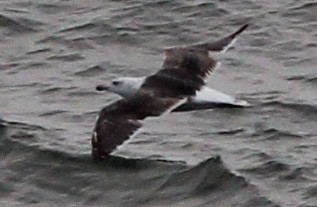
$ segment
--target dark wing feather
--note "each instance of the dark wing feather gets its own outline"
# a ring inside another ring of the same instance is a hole
[[[92,136],[92,152],[94,160],[98,160],[112,152],[116,147],[120,145],[136,132],[142,125],[141,123],[136,120],[125,119],[124,117],[117,117],[108,117],[110,118],[98,119]]]
[[[213,42],[210,42],[198,44],[188,46],[188,48],[196,49],[200,49],[205,50],[219,52],[225,49],[233,40],[249,26],[248,24],[245,24],[236,31],[233,33],[225,37]]]
[[[204,79],[213,69],[217,63],[212,58],[208,57],[208,52],[206,52],[178,49],[167,51],[169,54],[166,59],[164,67],[156,73],[152,75],[147,77],[144,82],[141,86],[137,94],[150,94],[156,97],[167,97],[182,98],[191,96],[195,95],[196,91],[200,90],[205,83]]]
[[[150,94],[157,97],[170,97],[181,98],[195,95],[196,91],[200,90],[201,86],[205,84],[204,80],[198,75],[196,76],[184,70],[167,69],[163,69],[152,75],[147,77],[145,81],[138,92],[138,94]]]
[[[110,154],[116,147],[120,145],[130,138],[142,125],[139,121],[144,119],[150,116],[158,116],[169,110],[173,109],[172,107],[181,100],[177,98],[158,98],[150,95],[144,94],[146,95],[137,95],[129,99],[122,99],[107,106],[102,109],[96,122],[92,137],[92,155],[95,160],[99,160],[104,157]]]
[[[194,69],[196,73],[198,73],[201,77],[205,78],[213,71],[215,66],[216,66],[217,61],[212,58],[208,56],[208,50],[192,48],[180,47],[175,47],[177,48],[172,48],[165,50],[165,59],[163,65],[163,69],[178,69],[187,70],[193,72]]]
[[[221,39],[214,42],[210,42],[185,46],[179,47],[175,47],[164,50],[165,54],[165,60],[164,58],[163,68],[167,69],[176,68],[189,69],[193,68],[193,63],[195,64],[195,68],[199,68],[200,74],[204,78],[211,73],[214,69],[216,65],[217,61],[209,56],[209,51],[221,51],[227,47],[234,39],[248,27],[248,24],[246,24],[241,27],[235,32]],[[195,57],[197,59],[194,62],[192,61]]]

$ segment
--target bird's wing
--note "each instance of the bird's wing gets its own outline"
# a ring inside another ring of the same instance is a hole
[[[231,34],[227,36],[216,41],[210,42],[201,43],[199,44],[189,45],[188,48],[193,48],[200,49],[217,52],[226,51],[227,48],[231,46],[231,45],[240,33],[241,33],[250,25],[246,24],[242,26],[238,29],[238,30]]]
[[[170,48],[164,49],[165,57],[163,64],[163,68],[184,68],[184,65],[190,66],[192,61],[185,61],[190,57],[195,57],[199,60],[195,62],[204,75],[204,78],[214,70],[217,62],[216,60],[209,56],[209,51],[217,51],[215,52],[225,51],[233,43],[237,36],[245,30],[249,26],[246,24],[233,33],[227,36],[216,41],[196,44],[184,46],[178,46]]]
[[[92,154],[94,159],[98,160],[110,154],[118,146],[133,136],[142,125],[140,121],[150,116],[159,116],[172,110],[182,103],[181,96],[177,98],[169,97],[155,97],[149,94],[145,94],[141,95],[137,95],[128,99],[122,99],[103,108],[99,114],[92,135]]]
[[[216,65],[216,61],[209,57],[205,52],[188,50],[179,49],[175,50],[171,50],[169,55],[167,55],[167,59],[163,68],[157,72],[145,78],[145,79],[138,91],[137,94],[150,94],[157,97],[173,97],[173,98],[194,96],[201,88],[205,83],[205,79],[208,74],[213,70]]]
[[[97,160],[107,155],[113,151],[118,146],[131,137],[142,125],[141,123],[135,120],[131,120],[122,118],[113,118],[111,119],[106,118],[98,120],[94,129],[92,137],[92,154],[94,159]]]
[[[165,57],[163,65],[163,69],[180,69],[190,71],[194,70],[199,73],[200,77],[206,78],[214,69],[216,65],[217,61],[210,57],[208,53],[208,50],[198,48],[182,47],[177,47],[173,48],[170,48],[165,50]]]

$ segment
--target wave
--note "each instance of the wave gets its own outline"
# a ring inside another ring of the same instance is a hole
[[[62,29],[58,32],[62,33],[65,32],[82,31],[97,29],[98,25],[91,22],[87,22],[89,23],[82,23],[77,25],[73,25],[69,27]]]
[[[94,65],[96,66],[93,66],[85,70],[82,70],[78,72],[76,72],[73,74],[79,76],[84,77],[91,76],[95,76],[99,75],[99,74],[104,72],[105,70],[102,66],[98,65]]]
[[[59,60],[72,62],[75,61],[84,60],[85,58],[85,57],[78,53],[73,53],[71,54],[55,55],[51,56],[46,59],[51,60],[56,60],[61,61]]]
[[[100,205],[105,202],[110,206],[175,206],[187,204],[191,206],[208,206],[212,203],[227,206],[276,206],[270,200],[262,196],[258,191],[257,187],[249,183],[245,178],[230,171],[219,156],[209,158],[193,166],[188,166],[185,162],[160,159],[122,157],[113,155],[97,163],[92,161],[90,154],[84,153],[73,153],[57,147],[48,149],[45,144],[41,142],[41,138],[48,135],[52,130],[39,126],[16,122],[0,121],[0,130],[6,127],[6,133],[1,133],[0,141],[1,173],[5,185],[0,185],[0,195],[11,192],[21,195],[13,201],[23,204],[40,204],[44,201],[49,202],[69,203],[70,198],[76,198],[75,205]],[[54,133],[49,139],[59,139]],[[25,187],[17,189],[17,185]],[[26,192],[26,188],[31,190]]]
[[[313,182],[314,180],[314,178],[312,178],[309,176],[308,176],[314,169],[307,167],[299,167],[292,169],[285,173],[279,176],[278,178],[280,181],[289,182],[293,181],[300,182],[305,182],[305,181],[309,182]]]
[[[305,191],[304,196],[306,199],[311,199],[313,200],[314,198],[314,201],[317,195],[317,185],[312,185],[308,187],[307,187]]]
[[[80,50],[93,49],[94,47],[91,43],[91,38],[89,37],[78,37],[68,38],[61,35],[52,34],[54,35],[49,35],[46,37],[36,41],[37,44],[45,44],[49,43],[58,44],[65,46],[66,46],[71,49]],[[81,55],[78,53],[68,54],[70,55],[74,55],[79,56],[76,58],[82,59]],[[54,56],[49,57],[54,59]]]
[[[69,111],[63,110],[51,110],[53,111],[49,111],[44,113],[39,114],[40,117],[53,116],[55,115],[67,113]]]
[[[18,34],[23,34],[26,32],[34,32],[38,31],[37,27],[43,25],[43,23],[33,20],[29,19],[19,18],[8,17],[10,16],[3,14],[0,13],[0,27],[4,27],[8,29],[12,32],[14,32]]]
[[[259,164],[253,167],[251,167],[239,170],[239,171],[247,173],[250,173],[260,177],[270,177],[279,173],[282,172],[290,170],[290,166],[286,164],[276,160],[272,160],[272,159],[267,161],[259,163]]]
[[[37,3],[36,9],[45,14],[54,14],[61,13],[74,10],[77,9],[74,4],[69,4],[66,2],[60,2],[56,3]]]
[[[270,102],[263,103],[262,106],[273,106],[276,108],[281,108],[285,110],[286,109],[290,109],[297,112],[309,115],[316,118],[317,112],[317,106],[312,104],[304,103],[296,103],[277,101],[268,101]]]
[[[257,136],[264,137],[265,140],[270,140],[287,139],[301,139],[306,137],[303,135],[292,133],[288,131],[280,130],[282,129],[272,128],[268,128],[266,129],[260,129],[253,133],[252,136]]]
[[[313,1],[309,2],[311,1],[305,1],[305,3],[302,3],[299,5],[289,8],[289,10],[293,11],[302,10],[310,9],[314,10],[315,6],[317,9],[317,3]]]
[[[51,95],[55,93],[59,93],[63,91],[70,91],[76,89],[76,87],[72,86],[68,87],[52,86],[49,85],[44,89],[39,92],[43,95]]]
[[[307,83],[316,84],[317,84],[317,77],[310,77],[302,75],[295,75],[293,76],[287,77],[286,80],[291,81],[303,81]]]
[[[229,170],[224,164],[219,156],[215,156],[203,161],[194,166],[185,168],[172,173],[165,178],[165,180],[156,191],[156,195],[159,195],[163,197],[168,197],[171,195],[177,201],[202,197],[205,199],[201,204],[196,203],[195,206],[208,206],[212,203],[216,205],[218,202],[224,206],[240,205],[247,206],[252,206],[257,203],[260,206],[266,203],[267,204],[273,205],[272,202],[258,194],[256,187],[249,183],[244,177],[237,175]],[[234,195],[235,199],[239,197],[245,199],[236,199],[244,202],[238,204],[229,199]],[[248,197],[249,191],[253,191],[253,197]],[[221,198],[226,198],[224,202]]]
[[[190,194],[198,195],[199,194],[204,194],[209,192],[218,190],[226,185],[232,189],[234,186],[238,188],[247,185],[246,180],[242,177],[237,176],[229,171],[222,162],[220,156],[216,157],[212,157],[202,162],[197,165],[185,170],[174,173],[172,173],[164,183],[160,186],[160,190],[163,190],[172,186],[176,186],[190,189]]]
[[[215,132],[215,134],[222,135],[235,135],[245,132],[245,129],[243,128],[235,128],[233,129],[227,129]]]
[[[307,78],[307,82],[315,84],[317,84],[317,77],[309,77],[311,78]]]

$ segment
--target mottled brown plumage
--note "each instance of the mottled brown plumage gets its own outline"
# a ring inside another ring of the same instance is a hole
[[[93,150],[92,152],[94,160],[98,160],[112,152],[118,145],[120,145],[139,129],[142,125],[139,121],[151,116],[159,116],[166,112],[175,108],[183,99],[193,95],[205,84],[203,77],[205,77],[209,70],[202,70],[199,63],[200,59],[193,54],[187,56],[183,59],[178,68],[165,68],[152,75],[147,77],[136,94],[132,97],[128,99],[122,99],[103,108],[101,111],[93,132],[92,143]]]
[[[198,44],[185,47],[176,47],[165,50],[165,59],[163,64],[163,68],[154,74],[146,77],[136,94],[130,98],[122,99],[107,106],[102,109],[97,120],[93,131],[92,142],[92,154],[94,159],[98,160],[108,155],[118,146],[131,137],[142,125],[140,121],[148,117],[159,116],[176,108],[185,99],[196,94],[205,83],[205,79],[214,69],[217,62],[209,56],[209,51],[222,49],[229,44],[235,36],[243,31],[247,26],[246,24],[233,34],[227,37],[213,43]]]

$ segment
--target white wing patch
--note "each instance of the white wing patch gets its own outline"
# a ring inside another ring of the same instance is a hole
[[[96,130],[95,132],[94,130],[93,133],[92,138],[94,143],[98,143],[97,134]]]
[[[232,104],[235,102],[236,98],[221,92],[211,88],[205,87],[204,87],[199,91],[197,92],[196,96],[191,98],[191,99],[193,102],[202,103],[206,102],[221,103],[228,103]]]
[[[220,51],[221,54],[225,53],[228,49],[234,45],[237,39],[238,38],[234,38],[231,42]]]
[[[246,101],[238,99],[235,97],[216,90],[208,87],[204,87],[199,91],[197,92],[196,96],[190,98],[190,101],[196,103],[221,103],[234,105],[239,106],[250,106],[250,104]]]
[[[125,146],[134,141],[136,140],[133,140],[135,136],[136,136],[142,132],[143,130],[143,128],[141,127],[135,131],[132,135],[130,135],[129,139],[125,140],[122,144],[116,147],[116,151],[118,151],[122,150]]]
[[[215,64],[214,71],[215,71],[221,66],[221,62],[217,61],[216,66]]]

